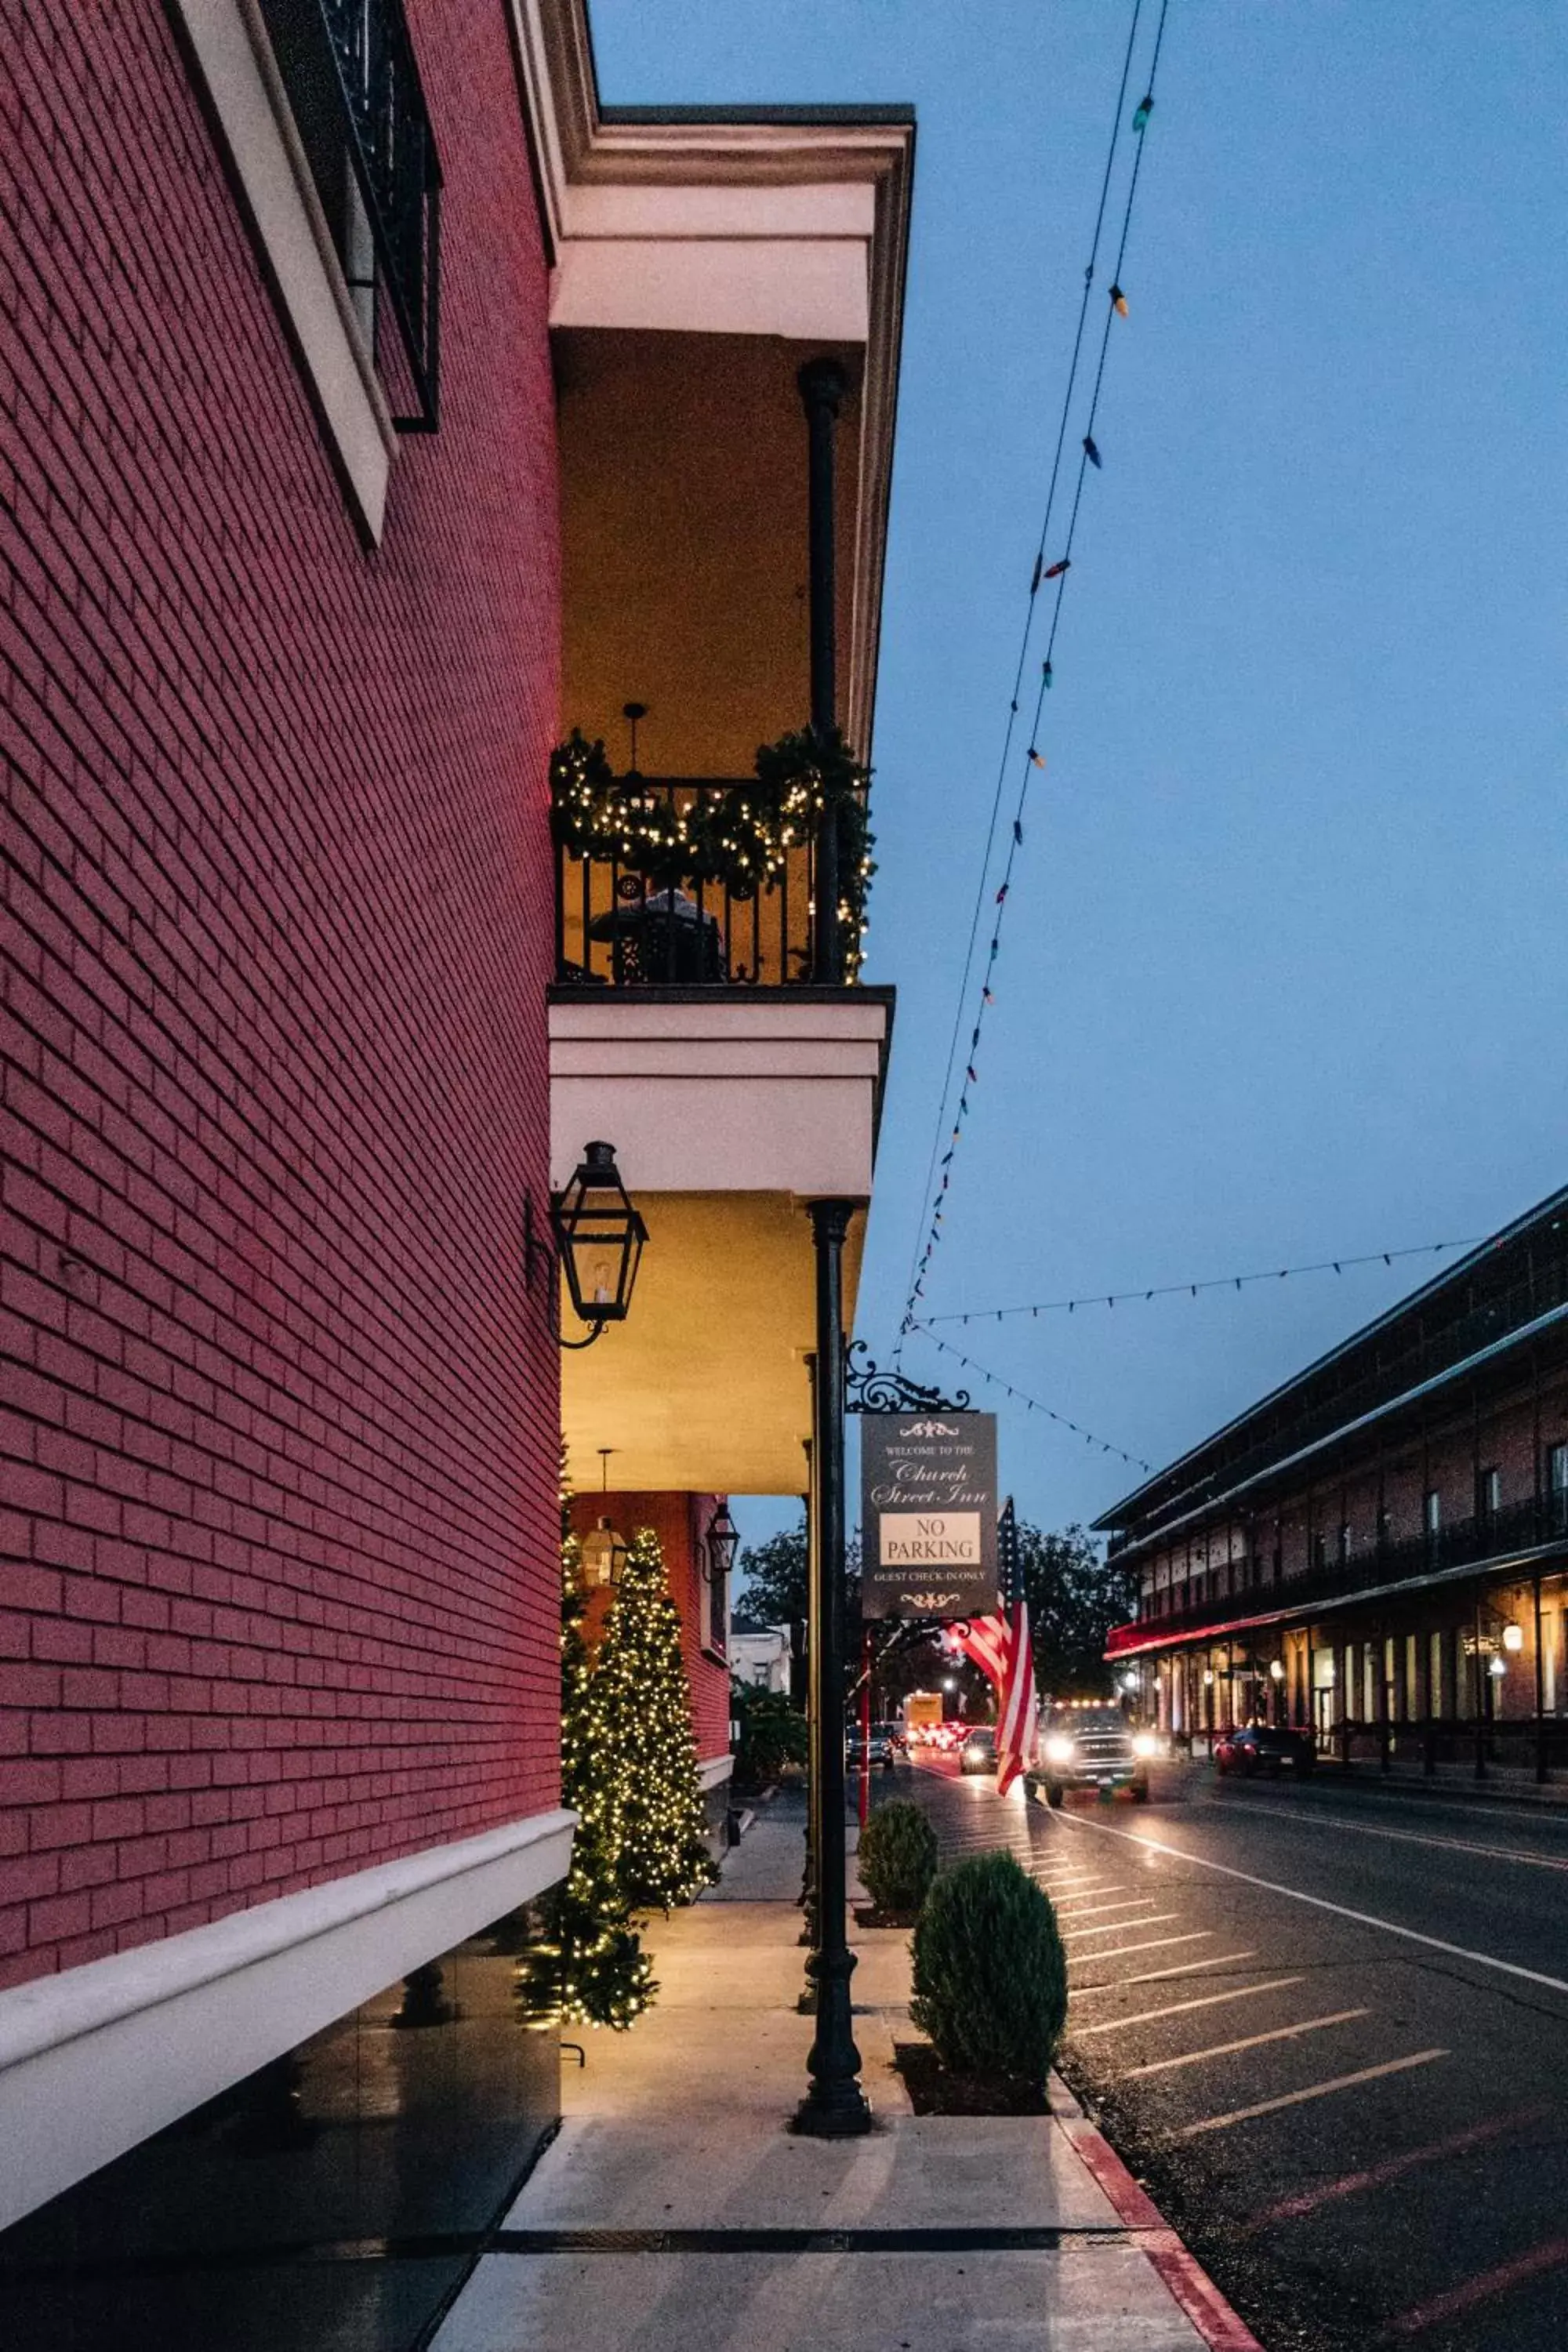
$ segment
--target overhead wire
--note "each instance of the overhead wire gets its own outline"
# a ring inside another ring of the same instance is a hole
[[[1020,708],[1020,696],[1045,570],[1045,556],[1056,501],[1114,164],[1120,138],[1143,0],[1134,0],[1103,173],[1038,541],[1034,559],[1016,666],[940,1096],[921,1195],[922,1213],[931,1198],[952,1093],[957,1052],[991,870],[1004,791]],[[918,1278],[922,1228],[918,1230],[910,1260],[910,1296],[912,1300]],[[907,1320],[894,1345],[895,1363],[900,1350]]]
[[[1059,1312],[1138,1302],[1178,1295],[1194,1297],[1213,1290],[1239,1291],[1246,1286],[1279,1281],[1289,1277],[1379,1264],[1391,1267],[1396,1261],[1478,1246],[1474,1238],[1399,1247],[1365,1254],[1349,1254],[1309,1264],[1163,1284],[1120,1291],[1099,1290],[1064,1298],[914,1318],[910,1328],[925,1330],[936,1323],[970,1324]]]
[[[912,1328],[932,1347],[948,1356],[992,1387],[1005,1391],[1009,1397],[1085,1440],[1087,1444],[1147,1473],[1153,1467],[1148,1461],[1096,1434],[941,1338],[921,1323]]]
[[[1162,0],[1145,93],[1132,117],[1135,147],[1072,503],[1061,555],[1047,567],[1044,563],[1081,345],[1139,21],[1141,0],[1136,1],[1084,293],[1044,523],[1031,582],[1030,601],[986,850],[933,1140],[921,1196],[923,1239],[918,1234],[909,1286],[893,1352],[894,1364],[900,1360],[905,1338],[919,1321],[915,1312],[942,1232],[954,1158],[970,1107],[968,1090],[978,1082],[977,1056],[986,1012],[994,1001],[990,982],[997,959],[1017,854],[1024,845],[1024,819],[1034,773],[1047,765],[1038,742],[1045,696],[1053,684],[1053,661],[1088,468],[1102,469],[1103,458],[1094,436],[1113,321],[1127,311],[1122,276],[1170,0]],[[994,911],[986,964],[955,1115],[947,1128],[957,1051],[995,838],[996,817],[1018,710],[1018,693],[1034,624],[1034,601],[1041,583],[1054,581],[1057,585],[1017,798],[1001,876],[993,901]],[[939,1153],[945,1132],[949,1149]]]

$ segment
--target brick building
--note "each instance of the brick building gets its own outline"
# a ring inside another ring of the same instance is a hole
[[[770,891],[696,920],[721,947],[696,977],[636,963],[661,926],[657,887],[556,849],[550,751],[572,726],[618,741],[636,701],[672,800],[717,789],[810,711],[806,362],[832,371],[839,595],[826,607],[846,730],[869,749],[913,133],[902,111],[602,109],[582,0],[155,0],[60,10],[0,0],[0,743],[5,764],[5,1559],[0,1654],[0,2332],[37,2346],[416,2341],[556,2115],[554,2043],[519,2026],[504,1923],[564,1874],[574,1823],[558,1804],[559,1447],[585,1491],[614,1459],[617,1525],[657,1527],[684,1623],[703,1777],[717,1818],[728,1769],[728,1666],[707,1530],[725,1493],[800,1488],[814,1262],[805,1198],[868,1198],[891,1002],[819,961],[810,845]],[[554,1280],[537,1277],[552,1192],[595,1136],[612,1138],[651,1237],[633,1315],[590,1353],[560,1354]]]
[[[1222,1726],[1261,1717],[1309,1728],[1322,1753],[1380,1769],[1546,1776],[1568,1759],[1568,1192],[1557,1192],[1128,1496],[1100,1521],[1115,1556],[1140,1563],[1143,1588],[1137,1620],[1115,1631],[1108,1655],[1140,1685],[1146,1707],[1166,1731],[1204,1747]]]

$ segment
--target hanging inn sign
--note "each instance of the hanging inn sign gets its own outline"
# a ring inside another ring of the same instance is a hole
[[[862,1421],[862,1607],[866,1617],[951,1618],[988,1614],[995,1609],[998,1590],[996,1420],[991,1413],[928,1408],[905,1412],[870,1412]]]

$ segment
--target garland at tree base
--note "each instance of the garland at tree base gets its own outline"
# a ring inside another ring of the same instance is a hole
[[[839,916],[851,977],[860,965],[874,845],[866,806],[870,771],[854,756],[838,730],[822,742],[809,729],[786,735],[755,753],[755,784],[735,782],[719,794],[700,793],[682,809],[636,777],[616,778],[600,740],[590,742],[575,729],[551,760],[552,828],[557,844],[576,858],[620,865],[645,875],[660,890],[682,884],[714,884],[742,902],[775,888],[793,853],[805,852],[815,839],[825,810],[836,812],[839,834],[840,881]]]
[[[541,1905],[542,1936],[532,1941],[518,1969],[519,1996],[531,2023],[585,2024],[627,2031],[653,2000],[658,1987],[596,1837],[580,1828],[574,1840],[572,1866],[565,1883]]]

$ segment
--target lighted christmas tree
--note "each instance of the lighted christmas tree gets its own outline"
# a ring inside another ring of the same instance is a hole
[[[681,1650],[679,1614],[669,1594],[658,1538],[646,1528],[635,1536],[625,1560],[601,1650],[591,1674],[587,1712],[593,1798],[584,1813],[614,1866],[622,1898],[631,1910],[684,1903],[718,1874],[706,1844],[688,1678]]]
[[[531,2022],[604,2025],[623,2032],[635,2021],[657,1991],[650,1963],[629,1920],[612,1851],[605,1843],[603,1822],[610,1755],[600,1744],[595,1686],[598,1673],[583,1639],[580,1566],[577,1539],[566,1526],[563,1500],[563,1610],[562,1641],[562,1803],[580,1813],[567,1879],[540,1906],[543,1935],[531,1939],[518,1966],[519,1995]]]

